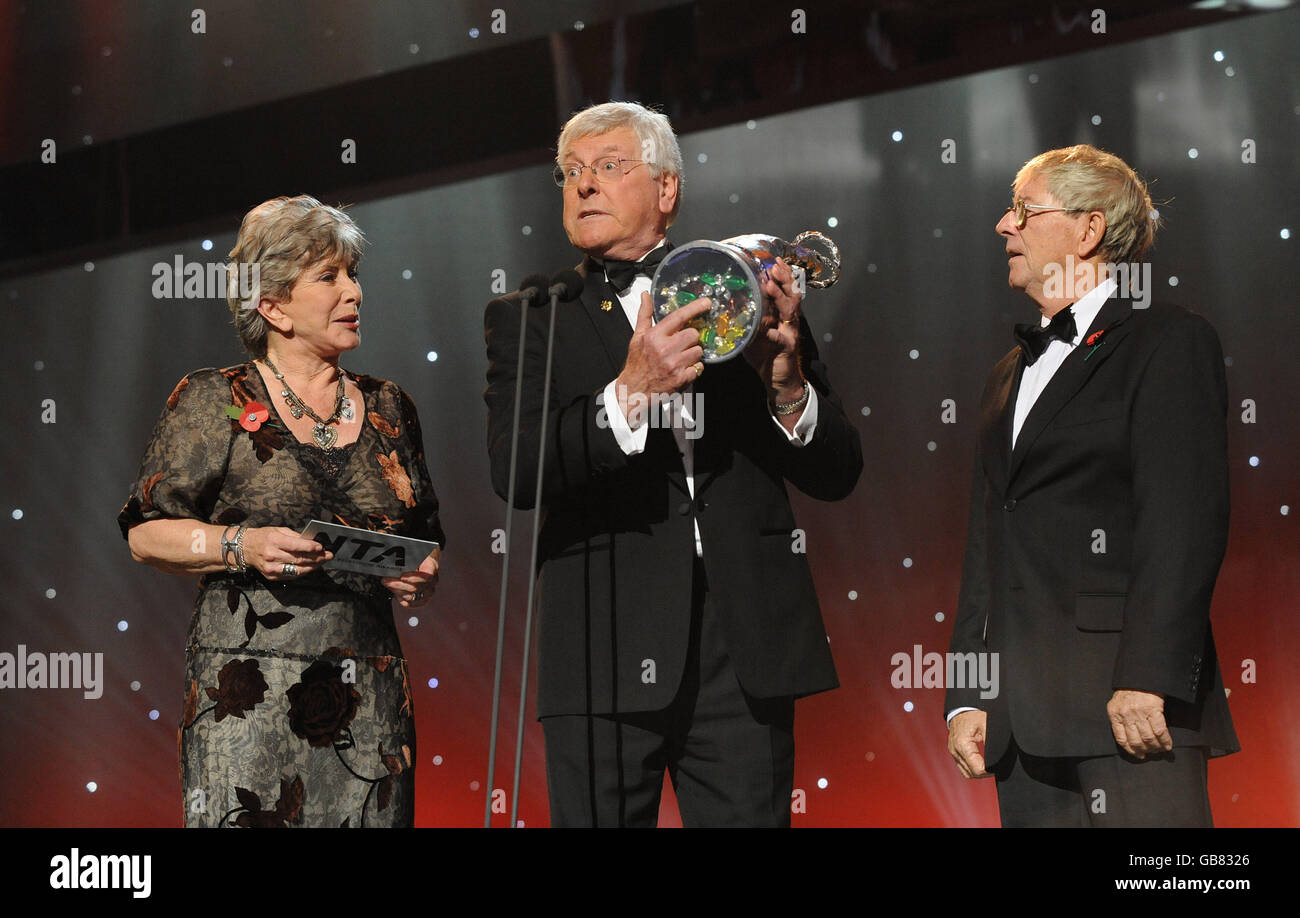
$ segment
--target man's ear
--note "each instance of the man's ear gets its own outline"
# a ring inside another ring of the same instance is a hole
[[[1100,211],[1093,211],[1088,213],[1086,222],[1083,226],[1078,242],[1077,254],[1080,259],[1088,259],[1098,252],[1104,238],[1106,227],[1106,221],[1104,213]]]
[[[672,213],[676,203],[679,185],[679,176],[664,172],[659,177],[659,183],[660,187],[658,205],[661,213],[667,215]]]

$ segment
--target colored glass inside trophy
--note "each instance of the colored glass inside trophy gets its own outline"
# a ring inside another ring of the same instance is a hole
[[[758,328],[762,307],[762,294],[754,265],[750,264],[744,252],[723,244],[709,241],[697,241],[674,249],[661,263],[652,281],[652,296],[655,320],[660,322],[672,312],[703,297],[710,299],[710,309],[687,324],[699,331],[704,364],[717,363],[730,359],[740,353]]]

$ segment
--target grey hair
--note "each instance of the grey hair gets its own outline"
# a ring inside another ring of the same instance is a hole
[[[1129,165],[1117,156],[1087,144],[1047,151],[1026,162],[1017,175],[1012,187],[1017,189],[1037,175],[1045,177],[1048,191],[1064,207],[1079,212],[1100,211],[1105,214],[1106,228],[1101,244],[1101,255],[1105,261],[1113,263],[1130,263],[1138,261],[1153,244],[1160,221],[1145,183]]]
[[[669,226],[674,221],[680,208],[684,179],[682,154],[668,116],[634,102],[609,102],[589,107],[574,114],[564,126],[557,141],[556,163],[561,164],[574,142],[585,137],[603,134],[623,128],[630,128],[637,136],[644,160],[648,166],[652,177],[657,178],[665,172],[678,178],[677,198],[668,220]]]
[[[308,195],[283,196],[260,203],[244,216],[227,268],[227,300],[241,344],[252,357],[265,357],[267,350],[267,336],[271,328],[257,308],[262,297],[279,301],[290,300],[292,288],[304,270],[326,257],[336,258],[351,268],[361,260],[365,236],[353,219],[340,208],[331,207]],[[250,291],[248,285],[249,275],[256,279],[256,287]],[[240,289],[240,267],[244,269],[244,290]]]

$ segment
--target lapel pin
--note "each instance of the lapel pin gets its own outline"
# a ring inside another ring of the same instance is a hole
[[[1084,361],[1088,360],[1101,344],[1101,340],[1108,329],[1103,328],[1088,336],[1084,344],[1091,348],[1084,357]]]
[[[600,305],[601,310],[606,312],[611,311],[613,306],[612,301],[608,299],[603,299]]]

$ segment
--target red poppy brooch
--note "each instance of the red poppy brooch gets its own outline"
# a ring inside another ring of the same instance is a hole
[[[1085,361],[1090,358],[1099,346],[1107,330],[1108,329],[1104,328],[1096,331],[1089,335],[1083,344],[1091,348],[1084,358]]]
[[[226,416],[237,421],[243,429],[251,433],[259,430],[263,423],[269,420],[269,409],[255,401],[250,401],[242,406],[234,405],[228,406],[225,410]]]

